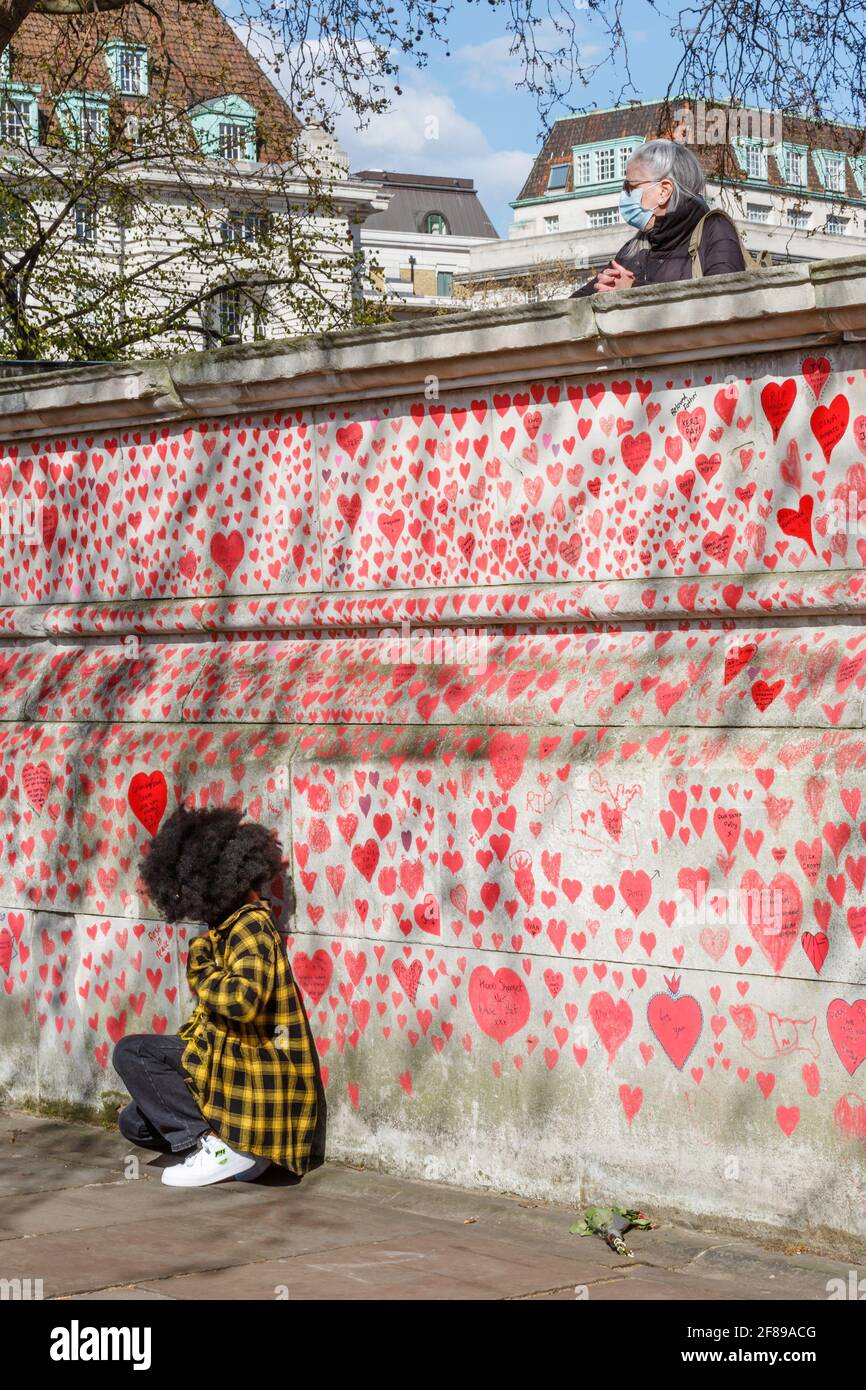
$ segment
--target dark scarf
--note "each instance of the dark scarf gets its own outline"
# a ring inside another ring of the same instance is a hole
[[[703,198],[682,196],[677,207],[655,222],[646,233],[646,237],[654,252],[664,254],[688,242],[692,231],[700,219],[709,211],[709,207]]]
[[[616,259],[635,274],[636,283],[641,283],[644,277],[647,259],[651,253],[664,257],[672,251],[687,244],[693,230],[702,217],[709,211],[709,206],[703,198],[682,195],[677,207],[658,220],[646,231],[639,231]]]

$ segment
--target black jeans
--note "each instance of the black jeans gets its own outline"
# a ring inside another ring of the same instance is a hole
[[[187,1043],[177,1035],[138,1034],[122,1037],[114,1048],[112,1063],[133,1099],[118,1116],[119,1129],[127,1139],[139,1146],[169,1152],[180,1152],[194,1147],[199,1137],[212,1129],[203,1116],[185,1079],[181,1058]]]

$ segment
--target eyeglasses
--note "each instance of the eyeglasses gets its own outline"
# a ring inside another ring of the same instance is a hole
[[[629,193],[638,187],[644,184],[658,182],[654,180],[647,179],[639,181],[631,182],[626,179],[623,182],[623,191]]]

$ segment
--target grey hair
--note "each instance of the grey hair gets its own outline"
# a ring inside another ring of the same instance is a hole
[[[669,178],[674,186],[670,202],[671,211],[678,206],[682,197],[706,199],[706,182],[703,167],[693,151],[681,142],[664,139],[649,140],[634,150],[628,163],[639,163],[653,181]]]

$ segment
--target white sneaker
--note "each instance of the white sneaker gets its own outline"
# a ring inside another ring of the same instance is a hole
[[[268,1166],[267,1161],[235,1151],[213,1133],[209,1133],[200,1139],[198,1146],[190,1152],[184,1160],[163,1170],[161,1179],[163,1184],[180,1187],[197,1187],[211,1184],[243,1175],[248,1178],[254,1175],[250,1171],[260,1165]]]

